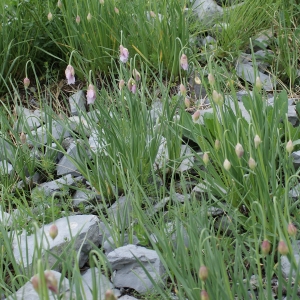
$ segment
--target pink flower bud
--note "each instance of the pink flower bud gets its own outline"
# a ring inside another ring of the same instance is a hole
[[[215,84],[215,80],[214,76],[210,73],[208,75],[208,80],[210,85],[213,86]]]
[[[197,110],[192,116],[192,118],[193,122],[197,122],[199,120],[200,116],[200,110]]]
[[[39,292],[39,280],[38,275],[36,275],[32,277],[31,282],[33,287],[36,292]]]
[[[255,135],[254,140],[255,148],[258,148],[259,144],[262,142],[259,136],[257,135]]]
[[[136,83],[134,79],[132,78],[130,78],[127,84],[128,89],[133,93],[136,93]]]
[[[215,90],[214,90],[212,94],[212,98],[215,103],[220,106],[224,103],[223,96]]]
[[[264,240],[261,244],[261,250],[264,255],[270,254],[269,253],[271,249],[271,245],[268,240]]]
[[[150,11],[150,16],[153,18],[157,17],[156,16],[156,14],[152,11]]]
[[[252,170],[254,170],[257,164],[256,164],[255,160],[251,157],[250,156],[248,163],[249,168]]]
[[[225,159],[223,165],[224,169],[227,171],[229,171],[231,167],[231,164],[229,160],[227,159]]]
[[[205,281],[206,281],[206,280],[208,277],[208,270],[206,266],[201,266],[199,270],[199,276],[200,280]]]
[[[235,148],[235,151],[238,158],[241,158],[243,156],[244,152],[244,150],[241,144],[239,143],[238,142]]]
[[[88,13],[87,18],[88,22],[90,22],[92,18],[92,17],[91,13]]]
[[[87,97],[87,104],[94,104],[96,97],[96,90],[94,86],[95,85],[90,84],[87,90],[86,99]]]
[[[25,77],[27,78],[24,78],[23,83],[26,90],[29,86],[30,84],[30,82],[29,78]]]
[[[74,77],[75,73],[74,68],[70,65],[68,65],[65,71],[66,78],[68,82],[68,84],[74,84],[75,82],[75,75]]]
[[[56,224],[52,224],[49,230],[49,234],[50,236],[53,240],[57,237],[58,233],[58,226],[57,228]]]
[[[289,140],[287,144],[286,145],[286,149],[289,154],[293,151],[294,148],[292,140]]]
[[[215,141],[215,149],[218,151],[220,149],[221,145],[220,141],[218,139],[216,140]]]
[[[186,89],[184,85],[182,84],[180,84],[180,91],[181,95],[185,96],[186,94]]]
[[[119,10],[116,6],[114,9],[114,10],[116,14],[119,14]]]
[[[283,240],[280,240],[278,244],[278,252],[282,255],[287,255],[289,252],[289,250],[286,244]]]
[[[189,98],[187,97],[186,96],[184,102],[186,107],[189,108],[190,108],[191,104],[191,102]]]
[[[129,52],[127,48],[124,48],[121,44],[120,46],[120,60],[121,62],[126,63],[128,60],[129,56]]]
[[[119,89],[122,90],[123,86],[124,88],[125,82],[122,78],[119,82]]]
[[[116,300],[117,299],[114,294],[112,290],[107,290],[105,294],[105,300]]]
[[[76,23],[79,24],[80,24],[80,22],[81,20],[79,15],[77,15],[76,19]]]
[[[139,72],[135,69],[133,71],[133,77],[134,77],[136,81],[140,81],[141,77]]]
[[[104,0],[99,0],[99,2],[102,6],[104,4]]]
[[[180,59],[180,64],[182,69],[186,71],[188,70],[188,59],[186,55],[184,54],[183,53]]]
[[[20,140],[21,144],[25,144],[26,142],[26,136],[24,132],[21,132],[20,136]]]
[[[287,230],[289,235],[295,237],[297,233],[297,229],[293,223],[289,223],[288,226]]]
[[[58,0],[57,5],[58,8],[62,8],[62,4],[61,0]]]
[[[209,156],[207,152],[204,152],[202,159],[204,164],[205,164],[206,167],[209,162]],[[202,266],[200,269],[201,271]],[[200,270],[199,273],[200,275]],[[200,278],[201,280],[201,277]]]
[[[46,284],[48,289],[52,291],[53,293],[58,294],[58,283],[56,278],[54,274],[54,273],[49,270],[50,271],[45,271],[45,278]]]
[[[206,290],[202,290],[200,294],[200,296],[201,300],[209,300],[209,296]]]
[[[48,20],[51,21],[53,20],[53,16],[51,12],[49,12],[47,16]]]

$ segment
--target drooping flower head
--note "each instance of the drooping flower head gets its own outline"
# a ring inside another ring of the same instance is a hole
[[[96,96],[96,91],[94,85],[90,84],[87,90],[86,99],[87,97],[87,104],[93,104],[95,102]]]
[[[116,14],[119,14],[119,10],[116,6],[114,9],[114,10]]]
[[[141,79],[141,76],[139,72],[135,69],[133,71],[133,76],[137,82],[138,81]]]
[[[123,47],[123,45],[120,45],[120,60],[121,62],[126,63],[128,60],[129,56],[129,52],[127,48]]]
[[[128,89],[133,93],[136,93],[136,83],[134,79],[132,78],[130,78],[127,84]]]
[[[91,13],[88,13],[87,18],[88,22],[90,22],[92,18],[92,17]]]
[[[75,75],[74,77],[75,73],[74,68],[70,65],[68,65],[65,71],[66,78],[68,82],[68,84],[74,84],[75,82]]]
[[[51,21],[53,20],[53,16],[51,12],[49,12],[47,16],[48,20]]]
[[[80,16],[78,14],[76,18],[76,23],[79,24],[81,20]]]
[[[24,78],[23,82],[25,89],[29,87],[30,83],[30,79],[26,77],[27,78]]]
[[[186,55],[184,54],[183,53],[180,59],[180,64],[182,69],[186,71],[188,70],[188,59]]]

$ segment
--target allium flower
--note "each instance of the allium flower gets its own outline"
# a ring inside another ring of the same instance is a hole
[[[133,93],[136,93],[136,83],[134,79],[132,78],[130,78],[127,84],[128,89]]]
[[[47,271],[45,271],[44,274],[46,285],[48,289],[56,294],[58,294],[58,282],[53,272],[49,270]],[[38,275],[34,275],[31,280],[33,287],[36,291],[37,292],[39,292],[40,286],[39,288],[40,283],[40,279],[39,279]]]
[[[75,75],[74,77],[75,73],[74,68],[70,65],[68,65],[65,71],[66,78],[68,82],[68,84],[74,84],[75,82]]]
[[[259,144],[262,142],[259,136],[257,135],[255,135],[254,140],[255,148],[258,148]]]
[[[238,142],[235,148],[235,151],[238,158],[241,158],[243,156],[244,152],[244,150],[241,144],[239,143]]]
[[[152,11],[150,11],[150,16],[153,18],[157,17],[156,16],[156,14]]]
[[[283,240],[280,240],[278,244],[278,252],[282,255],[287,255],[289,252],[289,250],[286,244]]]
[[[221,145],[220,141],[217,139],[215,141],[215,145],[214,145],[216,150],[218,151],[220,149]]]
[[[53,16],[51,12],[49,12],[47,16],[48,20],[51,21],[53,20]]]
[[[129,52],[127,48],[123,47],[123,45],[120,45],[120,60],[121,62],[126,63],[128,60],[129,56]]]
[[[105,294],[105,300],[116,300],[117,299],[114,294],[112,290],[107,290]]]
[[[183,53],[180,59],[180,64],[182,69],[186,71],[188,70],[188,59],[186,55],[184,54]]]
[[[93,104],[95,102],[96,96],[96,91],[94,85],[90,84],[87,90],[86,99],[87,97],[87,104]]]
[[[180,94],[184,96],[186,95],[186,89],[184,85],[182,84],[180,84]]]
[[[206,290],[202,290],[200,294],[200,299],[203,300],[209,300],[209,296]]]
[[[58,233],[58,228],[56,224],[52,224],[49,230],[49,234],[50,236],[53,240],[57,237]]]
[[[253,170],[254,170],[257,164],[253,158],[251,157],[250,156],[248,163],[250,169]]]
[[[114,10],[116,14],[119,14],[119,10],[116,6],[114,9]]]
[[[21,132],[20,136],[20,140],[21,144],[25,144],[26,142],[26,136],[24,132]]]
[[[133,76],[137,82],[138,81],[141,79],[141,76],[139,72],[135,69],[133,71]]]
[[[88,13],[87,18],[88,22],[90,22],[92,18],[92,17],[91,13]]]
[[[103,5],[104,4],[104,0],[99,0],[100,4]]]
[[[223,96],[215,90],[214,90],[212,94],[212,98],[215,103],[220,106],[224,103]]]
[[[199,270],[199,277],[202,281],[206,281],[206,280],[208,277],[208,270],[206,266],[201,266]]]
[[[192,116],[192,118],[193,122],[197,122],[199,120],[200,116],[200,110],[197,110]]]
[[[23,83],[26,90],[30,84],[30,82],[29,78],[25,77],[27,78],[24,78]]]
[[[119,88],[120,90],[124,87],[125,83],[125,82],[122,78],[119,82]]]
[[[79,15],[77,15],[76,19],[76,23],[79,24],[81,20]]]
[[[208,80],[210,85],[213,86],[215,84],[215,80],[214,76],[210,73],[208,75]]]
[[[255,83],[255,87],[259,90],[261,90],[263,85],[262,84],[261,80],[259,76],[257,76],[256,79]]]
[[[289,154],[293,151],[294,148],[292,140],[289,140],[287,144],[286,145],[286,149]]]
[[[187,97],[186,96],[184,102],[186,107],[189,108],[190,108],[191,104],[191,102],[189,98]]]
[[[57,4],[58,8],[62,8],[62,2],[59,0],[58,0]]]
[[[197,75],[194,79],[195,83],[199,85],[201,84],[201,80]]]
[[[261,250],[264,255],[270,254],[269,253],[271,249],[271,245],[269,241],[268,240],[264,240],[261,244]]]
[[[231,164],[229,160],[227,159],[225,159],[223,165],[224,169],[228,171],[230,170],[231,166]]]
[[[295,237],[297,233],[297,229],[293,223],[289,223],[288,226],[287,230],[289,235]]]

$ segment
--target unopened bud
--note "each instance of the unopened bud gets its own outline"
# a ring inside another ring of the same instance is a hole
[[[202,290],[200,294],[200,296],[201,300],[209,300],[209,298],[208,294],[206,290]]]
[[[271,245],[269,241],[268,240],[264,240],[261,244],[261,250],[264,255],[270,254],[269,253],[271,249]]]
[[[250,156],[248,163],[249,168],[252,170],[254,170],[257,164],[256,164],[255,160],[251,157]]]
[[[199,276],[200,280],[205,281],[206,281],[206,280],[208,277],[208,270],[206,266],[201,266],[199,270]]]
[[[112,290],[107,290],[105,294],[105,300],[116,300],[117,299],[114,294]]]
[[[53,16],[51,12],[49,12],[47,16],[48,20],[51,21],[53,20]]]
[[[133,76],[137,82],[138,81],[141,79],[141,76],[139,72],[135,69],[133,71]]]
[[[102,6],[104,4],[104,0],[99,0],[99,2]]]
[[[210,73],[208,75],[208,80],[210,85],[213,86],[215,84],[215,80],[214,76]]]
[[[92,18],[92,17],[91,13],[88,13],[87,18],[88,21],[90,22]]]
[[[156,14],[152,11],[150,11],[150,16],[153,18],[157,17],[156,16]]]
[[[212,98],[215,103],[220,106],[223,105],[224,102],[223,97],[222,95],[215,90],[214,90],[212,94]]]
[[[191,104],[191,102],[189,98],[187,97],[186,96],[184,102],[186,107],[189,108],[190,108]]]
[[[227,159],[226,158],[223,164],[224,169],[228,171],[230,170],[231,166],[231,164],[229,160]]]
[[[122,78],[119,82],[119,89],[122,90],[123,86],[124,88],[125,82]]]
[[[21,132],[20,137],[20,141],[22,145],[23,143],[23,146],[26,142],[26,136],[24,132]]]
[[[46,284],[48,289],[52,291],[53,293],[58,294],[58,282],[53,272],[51,271],[45,271],[45,278]]]
[[[279,240],[278,247],[278,252],[282,255],[287,255],[289,252],[288,246],[286,244],[282,239],[280,242]]]
[[[207,166],[207,165],[209,162],[209,156],[207,152],[206,151],[203,155],[202,159],[204,164]],[[201,271],[201,268],[200,269]]]
[[[62,8],[62,4],[61,0],[58,0],[57,4],[58,8]]]
[[[239,143],[238,142],[235,148],[235,151],[238,158],[241,158],[243,156],[244,152],[244,150],[241,144]]]
[[[221,145],[220,141],[217,139],[215,141],[215,148],[217,152],[220,148],[221,146]]]
[[[30,79],[26,77],[25,79],[24,77],[23,83],[26,90],[29,86],[30,84]]]
[[[294,148],[292,140],[289,140],[287,144],[286,145],[286,149],[289,154],[293,151]]]
[[[80,24],[80,22],[81,20],[79,15],[77,15],[76,19],[76,23],[79,24]]]
[[[114,10],[116,14],[119,14],[119,10],[116,6],[114,9]]]
[[[289,235],[295,237],[297,233],[297,229],[293,223],[289,223],[288,226],[287,230]]]
[[[199,120],[200,116],[200,110],[197,110],[192,116],[192,118],[193,122],[197,122]]]
[[[39,280],[38,275],[36,275],[32,277],[31,282],[33,287],[36,292],[40,291],[39,290]]]
[[[58,226],[57,228],[56,224],[52,224],[49,230],[49,234],[50,236],[53,240],[57,237],[58,233]]]
[[[263,85],[262,84],[261,80],[259,76],[257,76],[256,79],[255,83],[255,87],[260,91],[261,90]]]
[[[259,144],[262,142],[259,136],[257,135],[255,135],[254,140],[255,148],[258,148]]]
[[[182,84],[180,84],[180,91],[181,95],[185,96],[186,94],[186,89],[184,85]]]

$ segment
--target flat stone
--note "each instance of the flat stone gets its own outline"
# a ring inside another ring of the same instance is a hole
[[[201,22],[207,24],[212,24],[214,20],[218,17],[222,15],[223,11],[222,7],[216,4],[217,3],[213,0],[196,0],[193,4],[192,9],[193,11],[198,17]]]
[[[163,279],[165,271],[163,266],[156,251],[147,249],[143,247],[132,245],[128,245],[116,249],[108,254],[107,258],[114,272],[112,277],[114,285],[119,288],[124,287],[131,288],[142,294],[150,291],[154,289],[154,285],[148,277],[144,269],[146,269],[152,279],[159,284],[163,284],[162,278]],[[140,264],[142,264],[144,268],[142,268]]]
[[[181,163],[177,169],[177,171],[182,172],[189,170],[193,167],[194,163],[194,156],[191,149],[188,145],[181,145],[180,157],[184,159],[182,161]]]
[[[5,140],[4,137],[1,136],[1,132],[0,134],[0,161],[3,160],[7,160],[10,162],[14,162],[15,158],[15,154],[16,148],[10,143]]]
[[[163,111],[163,105],[161,101],[159,100],[153,102],[151,108],[149,112],[152,122],[152,124],[156,124],[158,118],[162,115]]]
[[[32,195],[36,193],[42,193],[46,196],[50,196],[55,192],[62,190],[64,187],[68,187],[74,184],[74,180],[70,174],[68,174],[56,180],[48,182],[43,183],[33,189],[31,193]]]
[[[99,135],[98,131],[93,130],[90,135],[89,138],[89,143],[90,149],[94,152],[102,152],[102,150],[104,154],[107,155],[107,153],[105,149],[107,145],[107,143],[103,136],[101,137],[99,137]],[[104,133],[103,129],[102,132],[103,133]]]
[[[298,151],[296,151],[291,154],[293,159],[293,162],[295,170],[297,170],[300,166],[300,150]]]
[[[296,200],[299,198],[300,194],[300,184],[298,183],[297,185],[290,190],[288,194],[289,196],[290,197]]]
[[[90,190],[84,189],[86,190],[76,190],[72,198],[72,203],[74,207],[77,207],[82,203],[86,205],[86,204],[90,204],[89,203],[97,198],[97,194],[94,192]]]
[[[81,174],[73,163],[71,159],[73,159],[76,161],[80,161],[80,159],[76,142],[72,142],[74,143],[71,143],[67,151],[66,155],[63,156],[58,163],[56,167],[57,175],[60,176],[70,174],[74,176],[80,176]]]
[[[2,160],[1,162],[0,160],[0,175],[4,176],[5,175],[11,175],[14,169],[12,165],[7,161],[6,160]]]
[[[294,127],[299,124],[299,119],[296,112],[296,105],[290,105],[289,107],[288,105],[288,110],[287,117],[288,115],[288,120]]]
[[[111,252],[118,248],[118,246],[114,238],[110,236],[105,241],[103,245],[103,249],[104,249],[106,255]],[[131,236],[133,237],[129,237],[128,234],[125,234],[123,238],[123,241],[121,246],[125,246],[130,244],[134,245],[138,245],[140,242],[138,238],[134,235]],[[121,237],[120,238],[121,240]]]
[[[12,224],[12,216],[8,213],[7,213],[1,209],[1,206],[0,208],[0,223],[4,226],[11,226]]]
[[[83,132],[87,137],[89,137],[91,132],[91,129],[88,122],[84,117],[80,116],[72,116],[68,118],[68,123],[73,132],[79,133]]]
[[[288,258],[287,257],[282,255],[280,258],[281,268],[283,277],[287,279],[289,278],[291,269],[291,264]],[[297,240],[295,244],[292,244],[293,254],[296,264],[299,265],[300,259],[300,240]],[[291,276],[294,277],[296,276],[296,272],[294,268],[293,269]]]
[[[26,299],[27,300],[40,300],[40,297],[36,291],[35,291],[31,282],[32,278],[30,280],[16,292],[7,298],[7,300],[22,300]],[[61,279],[62,275],[60,273],[53,270],[51,272],[53,273],[59,285],[59,294],[63,294],[68,291],[70,287],[69,284],[69,280],[66,278]],[[53,300],[57,299],[57,296],[54,296],[52,292],[48,291],[49,300]],[[64,297],[61,299],[65,299]]]
[[[76,93],[69,97],[69,102],[71,115],[73,116],[77,116],[81,114],[86,112],[86,108],[85,106],[86,102],[86,98],[84,92],[81,90],[80,90],[76,92]]]
[[[23,132],[28,130],[25,129],[27,129],[31,130],[40,126],[41,125],[41,121],[37,115],[32,111],[26,108],[20,106],[16,106],[15,109],[18,119],[15,123],[13,128],[19,132]]]
[[[53,223],[48,224],[39,229],[36,234],[28,235],[24,231],[20,236],[16,235],[13,241],[13,250],[14,256],[18,264],[23,266],[25,268],[30,268],[35,257],[36,253],[35,247],[36,239],[41,248],[43,258],[47,260],[50,267],[52,268],[57,261],[55,256],[60,256],[61,260],[64,254],[67,258],[71,251],[80,252],[78,255],[78,264],[80,268],[89,260],[89,253],[92,248],[92,244],[99,245],[99,218],[93,215],[77,215],[59,219],[54,222],[58,228],[58,236],[53,240],[49,235],[49,229]],[[69,246],[71,244],[73,248],[69,249],[66,253],[62,254],[65,248]],[[61,270],[61,265],[57,263],[55,270]]]
[[[81,294],[84,300],[93,300],[95,299],[92,292],[93,290],[97,290],[97,300],[104,300],[105,298],[105,292],[110,289],[111,291],[114,287],[112,283],[111,283],[107,277],[102,274],[101,273],[98,268],[90,268],[82,275],[82,279],[84,294],[82,291]],[[97,286],[93,286],[93,278],[94,278],[96,285]]]
[[[130,223],[130,216],[132,212],[132,208],[131,199],[125,196],[121,196],[123,197],[118,198],[114,204],[110,207],[107,209],[107,213],[110,217],[111,220],[114,220],[116,226],[121,228],[122,227],[128,227]]]

